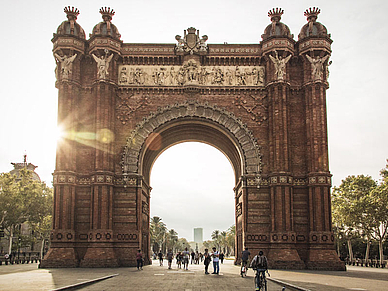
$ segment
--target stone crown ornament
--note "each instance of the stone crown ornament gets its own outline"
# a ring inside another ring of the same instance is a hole
[[[274,8],[268,12],[268,16],[270,17],[271,21],[274,21],[279,22],[281,19],[281,17],[284,12],[285,11],[281,8]]]
[[[78,15],[80,14],[79,10],[76,8],[68,6],[64,8],[64,12],[67,14],[67,18],[70,20],[76,20]]]
[[[101,7],[99,11],[101,13],[104,20],[110,21],[115,14],[115,11],[109,7]]]
[[[310,8],[312,7],[308,8],[310,9],[306,9],[305,13],[304,11],[304,16],[306,16],[308,21],[313,20],[311,21],[315,21],[317,19],[319,12],[320,14],[320,9],[317,7]]]

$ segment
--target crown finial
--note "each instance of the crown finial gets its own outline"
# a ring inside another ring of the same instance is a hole
[[[78,9],[70,6],[64,8],[64,12],[67,14],[67,18],[70,20],[74,20],[74,22],[77,18],[77,17],[80,13]]]
[[[306,9],[305,13],[304,11],[304,16],[306,16],[308,21],[315,21],[317,19],[319,12],[320,14],[320,9],[317,7],[310,8],[312,7],[308,8],[310,9]]]
[[[274,8],[268,12],[268,16],[269,16],[272,22],[279,22],[281,19],[281,17],[284,12],[285,11],[281,8]]]
[[[113,16],[115,13],[115,11],[109,7],[101,7],[99,11],[102,15],[103,20],[106,21],[111,21]]]

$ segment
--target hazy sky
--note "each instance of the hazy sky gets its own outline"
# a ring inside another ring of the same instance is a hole
[[[209,37],[208,43],[259,43],[264,29],[271,22],[266,13],[274,7],[282,7],[285,11],[281,21],[288,25],[296,40],[301,28],[307,22],[303,12],[311,6],[317,6],[322,10],[317,20],[326,26],[333,39],[330,72],[330,88],[327,93],[330,166],[334,185],[339,185],[342,179],[349,175],[366,174],[378,179],[379,170],[384,167],[387,159],[388,97],[384,90],[387,80],[388,27],[386,17],[388,1],[289,1],[227,0],[213,1],[209,0],[185,1],[170,0],[160,1],[135,0],[125,1],[51,1],[47,0],[25,1],[14,0],[3,2],[1,58],[0,115],[0,172],[11,171],[11,162],[21,162],[25,150],[28,156],[28,161],[38,166],[36,171],[45,182],[51,184],[55,163],[57,97],[54,71],[55,67],[51,39],[59,24],[67,18],[62,8],[69,5],[77,7],[80,11],[78,22],[85,30],[87,37],[95,24],[101,22],[100,6],[109,6],[117,12],[112,21],[118,28],[125,43],[175,43],[175,35],[183,33],[184,29],[193,26]],[[193,227],[204,227],[204,238],[208,239],[212,229],[226,230],[234,221],[233,170],[226,158],[211,146],[192,144],[177,145],[164,152],[156,162],[151,177],[151,214],[160,216],[169,228],[174,228],[182,236],[193,240]]]

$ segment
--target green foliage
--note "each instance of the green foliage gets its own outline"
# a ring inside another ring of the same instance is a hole
[[[51,227],[51,217],[53,201],[53,194],[52,189],[48,187],[43,183],[32,179],[32,172],[26,169],[21,169],[19,179],[8,173],[4,173],[0,174],[0,222],[8,236],[13,232],[13,236],[19,236],[22,240],[21,244],[32,243],[34,239],[39,240],[48,237]],[[28,222],[34,236],[23,237],[20,233],[20,227],[15,227]]]
[[[344,239],[348,241],[349,256],[352,257],[352,251],[351,240],[356,237],[363,237],[366,243],[372,239],[379,242],[380,260],[383,260],[383,243],[387,236],[388,226],[388,163],[385,168],[380,171],[383,180],[379,184],[369,176],[360,175],[356,176],[350,176],[343,180],[340,186],[333,189],[332,196],[332,205],[334,229],[338,240]],[[366,257],[368,257],[369,248],[366,248]]]
[[[235,243],[235,225],[233,225],[226,231],[224,231],[214,230],[211,235],[212,240],[204,242],[204,246],[210,249],[214,246],[220,251],[221,251],[226,254],[230,254],[234,251]]]

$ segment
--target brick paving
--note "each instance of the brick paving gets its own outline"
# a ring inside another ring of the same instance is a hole
[[[232,265],[233,261],[226,260],[220,267],[220,275],[205,275],[203,271],[203,265],[190,265],[188,271],[177,269],[174,264],[172,270],[167,270],[167,261],[161,268],[156,260],[152,266],[145,266],[143,271],[139,271],[135,268],[99,268],[38,269],[36,264],[31,264],[0,266],[0,290],[16,291],[23,290],[52,290],[66,286],[79,283],[109,275],[118,274],[118,276],[95,283],[79,289],[80,290],[98,291],[121,290],[181,290],[188,291],[211,290],[254,290],[253,271],[249,269],[247,278],[240,278],[239,273],[239,267]],[[371,290],[375,291],[388,290],[388,269],[382,269],[348,266],[348,272],[312,271],[270,270],[271,279],[275,279],[310,290],[329,291],[357,290],[362,291]],[[268,282],[268,291],[282,290],[282,286],[273,282]],[[286,290],[298,290],[286,287]]]

